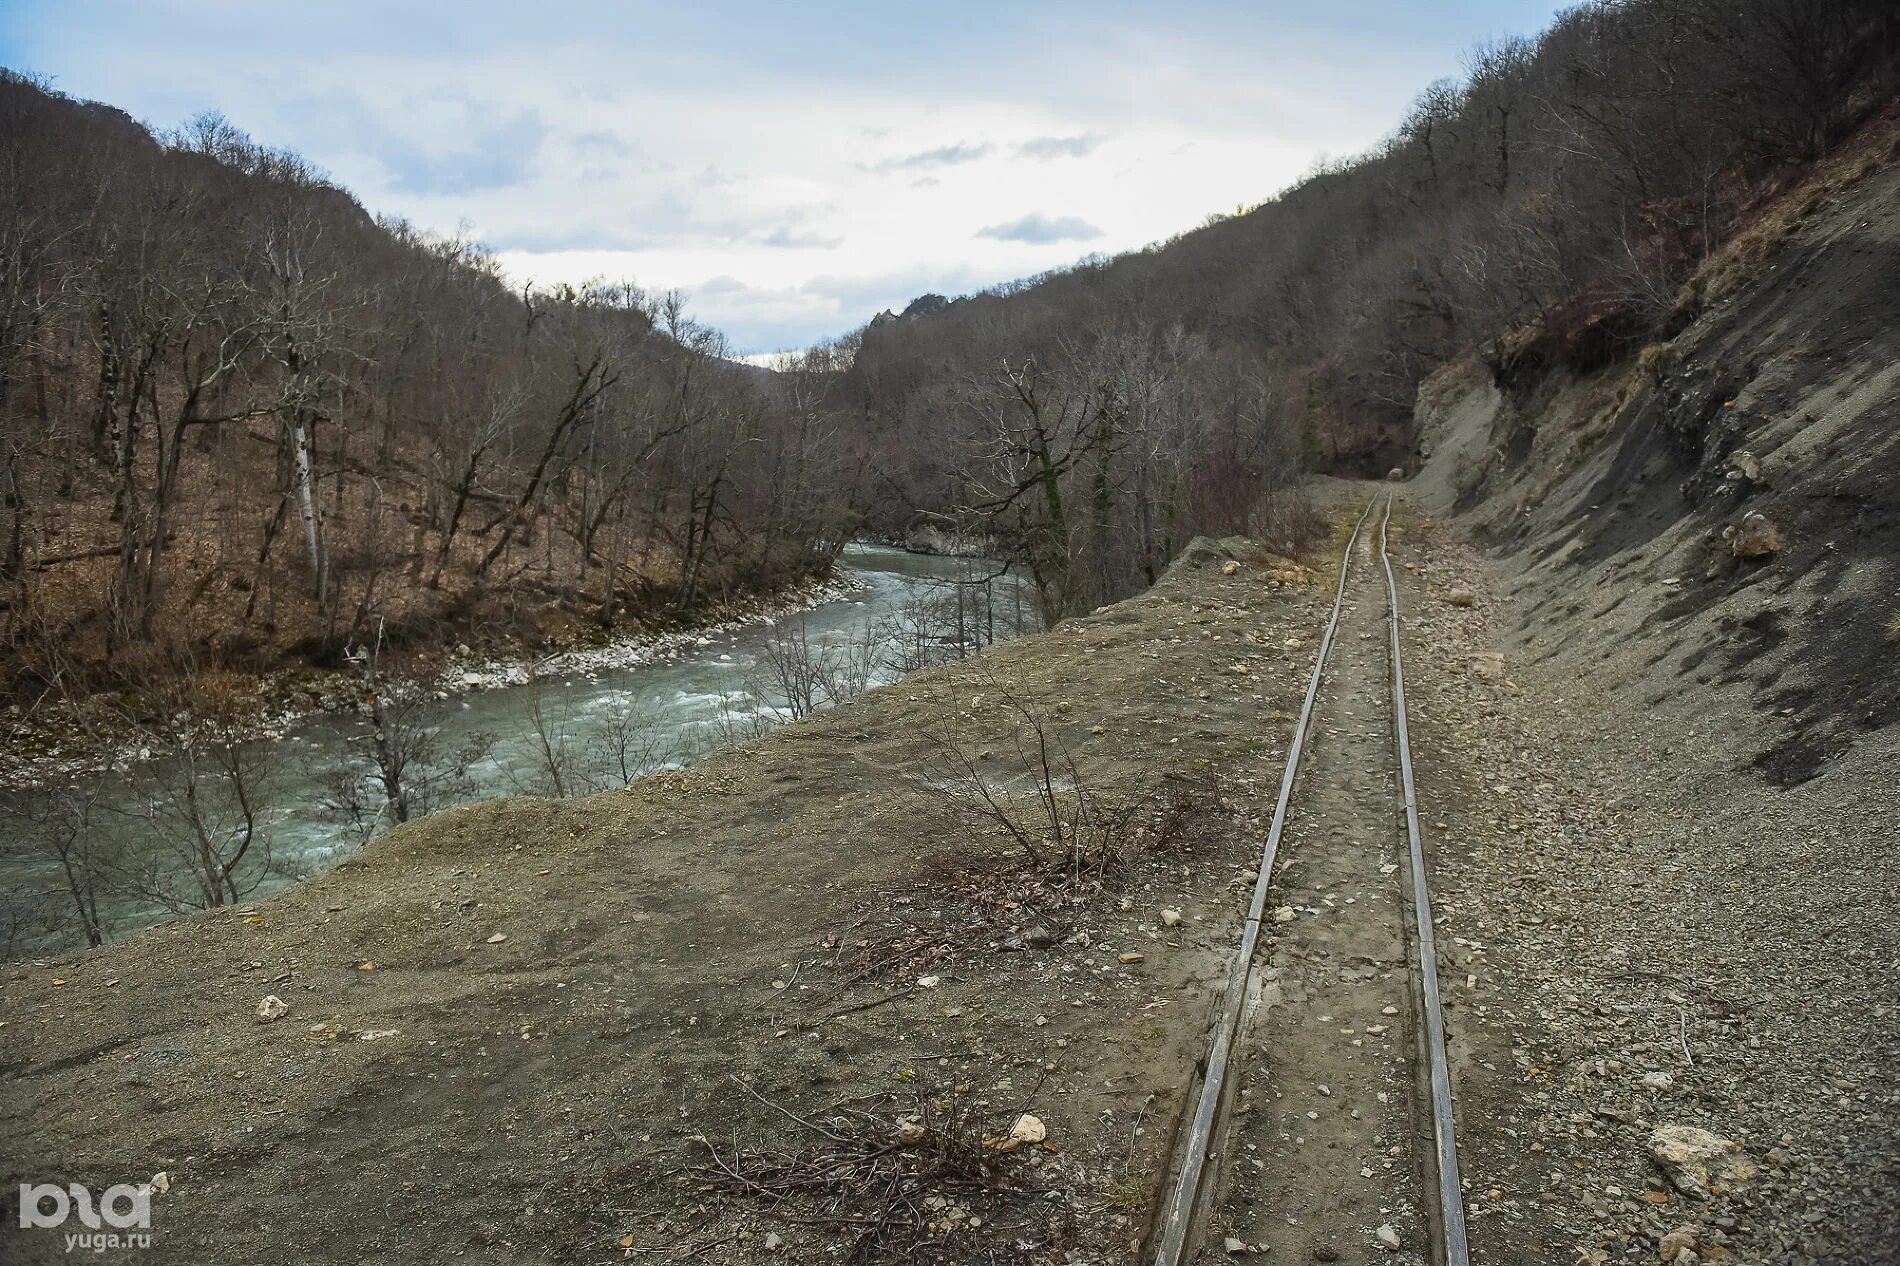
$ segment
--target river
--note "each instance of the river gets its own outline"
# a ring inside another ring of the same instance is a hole
[[[655,768],[685,766],[725,742],[738,741],[858,690],[1013,635],[1033,619],[1033,605],[1012,576],[982,587],[953,582],[991,574],[994,564],[853,544],[838,569],[859,587],[848,596],[767,622],[696,637],[665,655],[633,667],[556,671],[513,684],[415,700],[400,711],[396,728],[410,763],[403,780],[414,814],[480,798],[521,794],[572,795],[616,787]],[[391,822],[375,756],[375,729],[367,717],[323,715],[300,720],[277,737],[151,760],[0,799],[0,947],[10,958],[84,945],[87,912],[73,890],[95,894],[96,921],[110,940],[202,904],[205,848],[227,857],[242,838],[251,841],[233,875],[236,898],[249,901],[331,866]]]

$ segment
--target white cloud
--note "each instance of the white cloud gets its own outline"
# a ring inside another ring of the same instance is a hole
[[[1018,143],[1014,148],[1019,157],[1039,161],[1063,158],[1078,158],[1085,157],[1100,145],[1105,138],[1094,134],[1084,134],[1064,137],[1039,137]]]
[[[1419,18],[1397,0],[1340,0],[1388,15],[1384,24],[1317,16],[1275,0],[1172,11],[1164,23],[1139,8],[1108,7],[1081,25],[1045,4],[977,1],[954,20],[895,5],[832,18],[746,0],[716,34],[685,12],[580,0],[554,25],[535,11],[478,0],[452,25],[367,0],[342,0],[322,24],[265,4],[234,20],[228,0],[176,0],[161,13],[137,0],[103,0],[84,6],[25,0],[36,12],[18,67],[57,74],[62,89],[111,101],[164,125],[213,106],[268,144],[293,146],[351,188],[368,207],[447,232],[466,222],[516,278],[556,281],[603,275],[694,295],[697,315],[727,328],[741,352],[807,344],[926,291],[953,293],[1071,262],[1081,250],[1132,250],[1271,193],[1299,175],[1318,153],[1360,150],[1394,122],[1414,89],[1454,66],[1465,31],[1446,32],[1436,48],[1416,36]]]

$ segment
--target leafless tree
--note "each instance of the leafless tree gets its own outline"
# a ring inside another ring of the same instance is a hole
[[[116,860],[115,881],[136,897],[177,913],[232,905],[242,901],[275,873],[271,822],[277,772],[266,744],[229,742],[201,736],[184,736],[168,740],[154,736],[162,754],[138,768],[133,781],[139,806],[122,812],[127,819],[119,829],[137,829],[145,843],[140,849],[123,849]]]
[[[11,916],[9,925],[21,937],[33,925],[42,933],[61,925],[75,927],[87,946],[101,946],[110,935],[111,921],[101,899],[109,897],[119,853],[113,838],[103,831],[98,810],[99,784],[86,788],[68,788],[0,801],[0,823],[13,848],[53,864],[57,870],[57,892],[32,892],[23,888],[8,895],[4,904]]]

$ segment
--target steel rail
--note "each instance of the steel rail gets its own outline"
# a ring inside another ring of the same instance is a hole
[[[1159,1266],[1177,1266],[1182,1261],[1225,1088],[1227,1068],[1248,991],[1267,896],[1295,782],[1327,660],[1340,620],[1352,553],[1378,499],[1369,500],[1343,550],[1335,595],[1292,737],[1275,811],[1263,848],[1262,859],[1228,987],[1208,1056],[1199,1098],[1184,1145],[1179,1175],[1156,1226],[1154,1262]]]
[[[1396,741],[1410,855],[1410,867],[1431,1092],[1441,1234],[1445,1266],[1468,1266],[1469,1257],[1438,976],[1432,913],[1411,759],[1401,651],[1398,595],[1387,543],[1392,501],[1388,495],[1379,530],[1379,548],[1389,600],[1389,625]]]

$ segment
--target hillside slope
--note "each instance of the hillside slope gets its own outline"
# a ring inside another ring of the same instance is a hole
[[[1577,375],[1527,357],[1501,374],[1469,361],[1444,369],[1420,392],[1419,429],[1428,458],[1416,486],[1427,501],[1502,548],[1533,604],[1524,644],[1542,654],[1566,654],[1630,704],[1727,710],[1746,723],[1723,728],[1708,754],[1783,787],[1804,782],[1900,718],[1900,680],[1890,667],[1900,633],[1900,367],[1900,120],[1888,120],[1761,216],[1696,282],[1729,291],[1672,341],[1595,374]]]
[[[1540,878],[1520,906],[1566,925],[1546,993],[1573,1000],[1594,1029],[1554,1043],[1539,1024],[1524,1039],[1562,1052],[1538,1062],[1552,1103],[1575,1109],[1566,1148],[1617,1181],[1584,1201],[1613,1249],[1642,1233],[1654,1244],[1676,1218],[1615,1199],[1635,1173],[1613,1163],[1642,1149],[1641,1117],[1602,1115],[1603,1089],[1647,1066],[1667,1074],[1656,1107],[1693,1103],[1691,1123],[1739,1139],[1774,1172],[1770,1189],[1700,1212],[1700,1226],[1724,1228],[1745,1260],[1855,1263],[1897,1260],[1900,1102],[1885,1074],[1900,1058],[1894,1027],[1900,864],[1900,320],[1900,131],[1890,119],[1773,207],[1698,279],[1718,297],[1672,341],[1635,361],[1580,375],[1548,360],[1499,372],[1471,361],[1442,371],[1422,390],[1418,416],[1426,455],[1415,493],[1489,544],[1498,592],[1485,606],[1493,648],[1516,690],[1543,702],[1518,733],[1494,728],[1481,769],[1535,765],[1545,803],[1575,796],[1602,806],[1586,846],[1550,858],[1535,834],[1516,843]]]
[[[69,702],[85,724],[108,726],[123,713],[158,730],[182,711],[213,717],[269,674],[339,669],[368,642],[422,656],[466,640],[508,647],[697,619],[724,603],[777,591],[827,567],[854,519],[843,493],[849,438],[819,441],[774,374],[732,362],[722,335],[691,320],[677,295],[648,295],[629,283],[519,288],[481,244],[376,217],[298,155],[260,145],[215,114],[154,134],[110,106],[72,99],[0,68],[0,700],[38,723]]]

